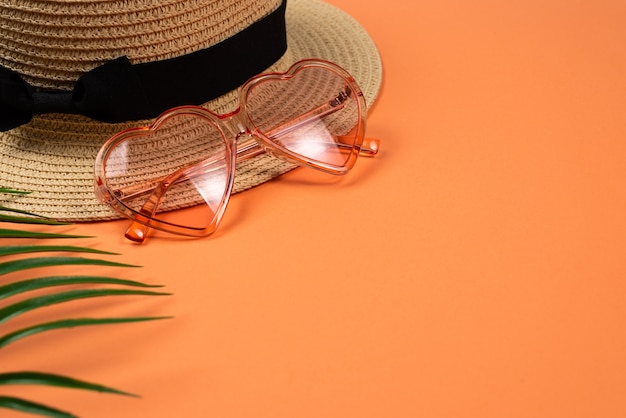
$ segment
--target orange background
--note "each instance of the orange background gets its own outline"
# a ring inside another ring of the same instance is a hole
[[[63,227],[63,231],[97,236],[72,242],[123,253],[114,260],[144,265],[141,270],[91,269],[105,274],[163,284],[175,296],[149,299],[129,297],[76,303],[22,316],[15,325],[63,316],[174,315],[167,321],[50,332],[14,344],[0,351],[0,370],[47,370],[105,384],[142,395],[142,399],[27,386],[1,389],[91,417],[622,417],[626,416],[626,265],[624,257],[626,230],[626,4],[623,0],[564,1],[434,0],[395,2],[331,0],[362,23],[380,48],[385,69],[383,90],[368,120],[368,134],[382,139],[382,152],[376,159],[362,159],[348,178],[329,184],[303,168],[233,198],[219,233],[210,239],[178,241],[155,237],[142,247],[123,240],[124,221]]]

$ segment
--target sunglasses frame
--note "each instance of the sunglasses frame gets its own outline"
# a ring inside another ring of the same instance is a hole
[[[359,155],[372,156],[378,152],[379,140],[365,138],[366,103],[363,94],[352,76],[337,64],[317,59],[307,59],[295,63],[286,72],[263,73],[251,78],[242,85],[238,94],[239,104],[235,110],[226,114],[218,114],[199,106],[180,106],[167,110],[157,117],[151,125],[126,129],[114,135],[104,143],[96,157],[94,172],[95,193],[98,199],[133,222],[126,232],[126,238],[143,243],[150,228],[180,235],[202,237],[212,234],[218,227],[226,209],[233,188],[237,164],[265,153],[300,166],[310,167],[334,175],[344,175],[352,169]],[[158,179],[143,188],[129,190],[109,189],[106,180],[106,163],[113,150],[121,143],[129,139],[151,134],[167,121],[181,115],[191,115],[205,119],[219,131],[224,143],[227,172],[227,179],[224,197],[215,211],[212,221],[204,227],[194,227],[175,224],[155,217],[162,198],[173,183],[210,169],[212,163],[211,158],[180,168],[162,179]],[[317,67],[333,72],[344,80],[348,93],[345,98],[341,95],[295,119],[268,132],[262,132],[254,123],[247,110],[247,98],[252,89],[260,83],[277,80],[286,81],[305,69]],[[338,165],[322,162],[287,149],[272,139],[309,121],[341,109],[343,99],[354,99],[357,105],[358,119],[354,133],[348,137],[350,141],[342,144],[342,137],[335,137],[337,145],[346,147],[349,152],[344,164]],[[124,199],[146,193],[150,195],[140,210],[135,209],[124,203]]]

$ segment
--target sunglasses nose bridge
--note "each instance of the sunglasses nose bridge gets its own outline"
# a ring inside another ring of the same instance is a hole
[[[246,118],[242,114],[239,108],[236,111],[220,117],[220,121],[222,125],[222,128],[228,136],[236,141],[240,137],[246,135],[250,135],[250,130],[246,122]]]
[[[235,150],[235,164],[241,163],[247,160],[268,152],[272,154],[273,150],[267,147],[264,141],[260,140],[254,132],[254,129],[245,113],[240,108],[233,112],[225,115],[220,115],[220,123],[222,131],[230,138]]]

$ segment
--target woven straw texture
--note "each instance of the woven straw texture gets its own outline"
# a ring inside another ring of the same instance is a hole
[[[276,9],[281,1],[201,0],[185,0],[80,1],[4,0],[0,6],[0,64],[21,74],[33,86],[69,90],[81,74],[111,59],[125,55],[134,63],[147,62],[183,55],[215,44],[235,34]],[[117,218],[117,214],[96,200],[93,190],[93,167],[95,156],[102,144],[114,133],[129,127],[151,123],[147,121],[117,124],[106,124],[76,115],[49,114],[34,117],[30,123],[0,135],[0,186],[32,192],[28,195],[9,198],[1,203],[15,208],[62,220],[85,221]],[[354,76],[364,93],[369,105],[374,101],[380,87],[382,67],[375,45],[363,28],[351,17],[334,7],[317,0],[289,0],[286,19],[287,23],[288,49],[284,56],[267,70],[282,71],[299,59],[315,57],[330,60],[342,66]],[[269,180],[295,167],[271,156],[261,156],[237,167],[234,192],[239,192]],[[236,90],[204,105],[219,114],[236,109]]]

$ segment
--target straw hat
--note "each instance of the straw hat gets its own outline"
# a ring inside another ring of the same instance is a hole
[[[117,214],[96,200],[93,190],[93,166],[96,153],[105,140],[118,131],[141,124],[146,124],[166,107],[183,104],[199,104],[221,114],[236,109],[236,89],[248,78],[260,72],[285,70],[295,61],[306,58],[322,58],[340,64],[356,78],[369,104],[375,99],[381,83],[381,62],[373,41],[355,20],[337,8],[317,0],[291,0],[286,4],[280,0],[132,0],[112,2],[98,0],[86,1],[64,0],[3,0],[0,9],[0,130],[0,187],[33,192],[22,196],[0,196],[0,204],[62,220],[83,221],[117,218]],[[271,179],[293,168],[292,164],[264,155],[237,167],[234,191],[239,192]],[[111,92],[113,104],[108,103],[109,84],[104,83],[94,90],[94,103],[84,108],[70,101],[84,94],[83,85],[105,68],[109,77],[123,87]],[[120,68],[133,68],[148,74],[144,79],[157,80],[149,85],[147,99],[134,91],[133,78],[117,77],[118,63]]]

